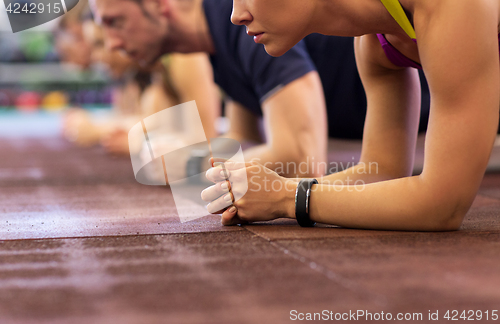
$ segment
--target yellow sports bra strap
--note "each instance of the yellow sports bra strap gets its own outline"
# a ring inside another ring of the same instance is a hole
[[[381,1],[391,15],[407,34],[411,39],[416,39],[416,35],[414,29],[409,20],[403,8],[398,0],[381,0]]]

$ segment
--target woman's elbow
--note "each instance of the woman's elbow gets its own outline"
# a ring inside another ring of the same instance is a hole
[[[435,206],[434,212],[429,213],[433,219],[429,219],[429,223],[431,226],[430,230],[435,231],[454,231],[459,230],[467,213],[469,210],[475,195],[474,196],[468,195],[465,197],[457,195],[452,197],[449,197],[446,202],[440,201],[436,203],[440,206]]]
[[[436,226],[435,231],[454,231],[459,230],[461,226],[466,213],[467,212],[453,212],[452,214],[441,216]]]

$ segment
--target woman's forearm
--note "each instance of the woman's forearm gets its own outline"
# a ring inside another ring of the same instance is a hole
[[[397,178],[385,171],[382,166],[381,168],[377,162],[371,162],[367,163],[361,162],[356,165],[345,170],[330,174],[317,179],[320,184],[331,185],[344,185],[365,184],[388,180]]]
[[[365,228],[387,230],[432,231],[455,230],[459,228],[466,211],[458,206],[458,199],[453,199],[453,194],[440,192],[438,188],[431,189],[420,176],[404,178],[357,186],[332,186],[321,184],[313,185],[310,200],[310,216],[313,221],[352,228]]]

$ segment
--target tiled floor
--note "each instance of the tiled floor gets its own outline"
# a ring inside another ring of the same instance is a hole
[[[38,139],[0,139],[0,323],[290,323],[290,310],[301,312],[354,312],[361,310],[377,313],[422,313],[425,323],[429,313],[439,310],[441,319],[446,310],[500,310],[500,174],[490,174],[485,177],[479,194],[460,231],[443,233],[383,232],[345,229],[332,227],[300,228],[292,221],[278,220],[271,223],[239,227],[222,227],[216,215],[181,224],[177,218],[171,195],[166,188],[139,185],[134,180],[129,159],[110,158],[97,148],[77,149],[57,138]]]

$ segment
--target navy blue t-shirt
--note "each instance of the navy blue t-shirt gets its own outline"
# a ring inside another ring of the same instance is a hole
[[[328,36],[313,34],[308,36],[281,57],[272,57],[266,53],[263,45],[254,43],[253,37],[246,35],[246,27],[233,25],[230,20],[232,5],[232,0],[204,0],[203,5],[216,53],[210,57],[214,72],[214,80],[231,99],[241,104],[258,116],[262,116],[261,103],[282,87],[312,71],[317,70],[321,79],[324,91],[327,109],[329,136],[337,138],[362,138],[363,129],[366,112],[366,96],[356,66],[354,53],[353,38]]]

